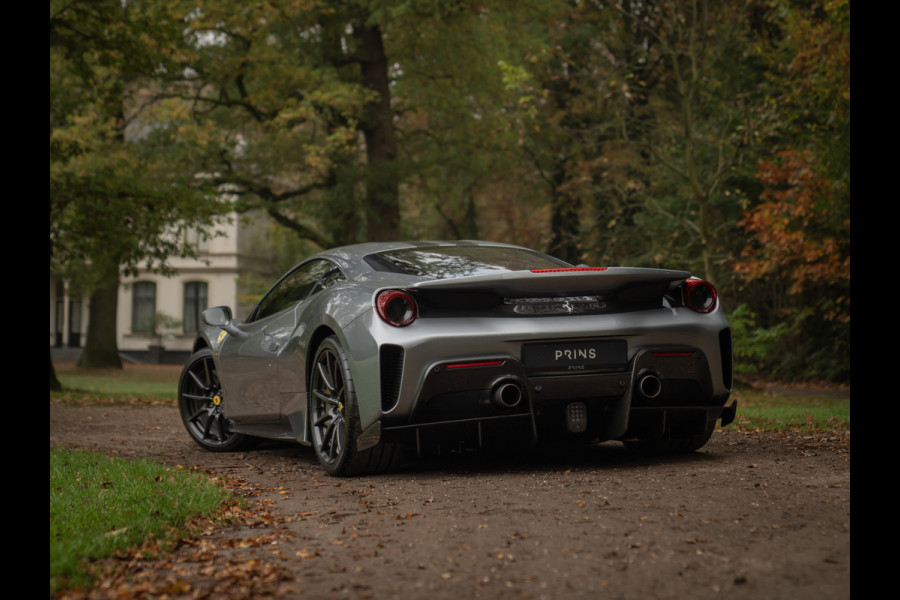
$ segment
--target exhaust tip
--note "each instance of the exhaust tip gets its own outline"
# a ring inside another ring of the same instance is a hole
[[[660,395],[662,386],[661,380],[655,374],[645,374],[639,378],[638,389],[643,396],[649,399],[655,399]]]
[[[514,381],[510,380],[505,380],[494,385],[491,395],[491,402],[494,407],[503,410],[508,410],[517,407],[521,402],[524,394],[521,385]]]

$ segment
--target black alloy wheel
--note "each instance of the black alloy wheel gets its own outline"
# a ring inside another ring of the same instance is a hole
[[[213,358],[209,349],[204,348],[194,354],[184,369],[180,378],[178,397],[180,413],[185,427],[194,441],[206,450],[217,452],[233,451],[243,447],[248,443],[248,437],[231,431],[224,413],[224,397]]]
[[[325,340],[319,349],[314,362],[310,382],[310,425],[313,444],[318,460],[328,473],[334,475],[342,474],[354,449],[350,445],[351,432],[350,427],[351,422],[350,415],[355,403],[355,393],[343,350],[334,337]]]
[[[316,456],[326,473],[333,476],[353,476],[387,471],[399,466],[403,457],[403,448],[398,444],[381,441],[362,450],[358,449],[358,440],[361,434],[359,407],[347,356],[337,337],[332,336],[323,340],[316,353],[309,378],[309,424],[312,443]]]

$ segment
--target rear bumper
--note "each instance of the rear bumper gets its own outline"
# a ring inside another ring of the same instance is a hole
[[[384,412],[380,425],[386,438],[414,440],[417,446],[440,439],[465,437],[483,444],[486,438],[516,434],[534,441],[569,437],[608,440],[636,436],[661,437],[669,425],[677,422],[680,428],[703,430],[719,418],[726,425],[734,419],[735,405],[726,406],[730,390],[716,389],[707,353],[697,347],[665,345],[642,348],[633,356],[626,370],[570,375],[532,375],[517,357],[510,355],[480,355],[461,360],[435,362],[423,374],[418,396],[408,412],[401,409],[390,386],[383,389]],[[402,353],[394,352],[389,359],[402,362]],[[402,371],[401,367],[388,365],[387,371]]]
[[[524,428],[531,439],[570,434],[572,415],[585,413],[588,426],[576,435],[615,440],[627,435],[633,415],[664,411],[668,415],[692,410],[718,417],[726,405],[731,389],[732,350],[729,324],[720,309],[704,315],[683,308],[659,309],[615,314],[528,318],[421,318],[409,327],[395,328],[380,321],[370,310],[340,332],[344,347],[353,350],[349,357],[359,406],[360,424],[364,432],[374,428],[385,435],[437,436],[443,431],[463,430],[477,436],[487,428],[501,431]],[[525,365],[526,347],[565,344],[581,349],[590,340],[617,342],[622,349],[614,359],[585,371],[529,372]],[[493,399],[500,387],[510,385],[518,387],[518,402],[498,403]],[[457,369],[450,365],[475,364]]]

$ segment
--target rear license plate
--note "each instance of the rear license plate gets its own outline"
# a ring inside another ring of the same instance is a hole
[[[523,346],[523,361],[527,370],[531,373],[552,373],[556,374],[604,371],[620,371],[626,369],[627,357],[627,344],[625,340],[597,340],[593,341],[563,342],[528,344]]]

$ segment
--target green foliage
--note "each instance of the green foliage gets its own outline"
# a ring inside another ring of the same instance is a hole
[[[51,3],[51,254],[54,268],[82,266],[88,289],[107,262],[164,268],[164,255],[186,251],[160,230],[219,212],[209,190],[224,192],[239,211],[261,208],[280,226],[304,242],[284,255],[297,259],[316,248],[383,238],[484,238],[542,248],[573,262],[680,268],[714,281],[723,298],[740,299],[736,343],[743,364],[797,378],[825,372],[843,378],[849,332],[849,1],[735,0],[507,3],[446,0],[319,2],[298,0],[143,3],[55,1]],[[269,275],[246,273],[244,282],[263,282]]]
[[[88,452],[56,447],[50,453],[50,594],[64,588],[90,585],[91,562],[108,557],[132,547],[143,547],[149,552],[169,548],[179,540],[191,534],[190,521],[200,516],[214,516],[231,495],[205,475],[162,466],[149,461],[127,461]]]
[[[779,126],[787,142],[812,150],[826,168],[831,178],[837,181],[848,181],[850,168],[850,0],[820,0],[807,4],[797,4],[780,0],[773,3],[778,24],[784,33],[771,50],[770,60],[774,63],[772,77],[783,92],[776,97],[781,118]]]
[[[181,47],[180,15],[152,7],[105,0],[96,2],[51,3],[50,35],[50,221],[51,267],[66,276],[82,275],[89,292],[96,284],[90,273],[101,271],[96,265],[117,264],[133,274],[139,267],[165,271],[167,257],[191,255],[193,249],[184,242],[184,232],[196,223],[211,224],[227,209],[197,177],[201,166],[191,160],[196,150],[191,137],[183,134],[191,128],[185,111],[173,103],[160,101],[154,93],[162,74],[174,68],[171,54]]]
[[[304,259],[324,249],[307,240],[298,236],[291,230],[267,219],[257,217],[252,220],[256,225],[243,240],[241,251],[252,263],[252,267],[245,270],[238,279],[238,285],[243,294],[238,299],[235,316],[240,319],[246,318],[252,309],[278,278]],[[242,215],[242,220],[250,217]]]
[[[778,353],[777,375],[796,379],[825,378],[832,380],[849,380],[850,316],[850,175],[849,1],[839,0],[804,5],[788,2],[772,2],[759,29],[758,47],[765,66],[767,109],[761,128],[768,153],[758,164],[756,177],[762,188],[746,207],[742,220],[744,247],[734,267],[745,298],[767,324],[789,323],[789,331]]]
[[[182,3],[188,13],[185,51],[178,77],[168,82],[166,94],[183,100],[207,142],[202,155],[213,178],[238,199],[238,210],[263,207],[281,224],[292,229],[297,235],[323,247],[360,241],[360,231],[375,225],[363,216],[368,210],[361,197],[391,173],[393,157],[387,156],[374,171],[359,142],[364,138],[369,152],[384,141],[370,139],[373,118],[385,99],[385,90],[373,89],[365,67],[378,57],[369,56],[366,33],[374,33],[377,4],[361,3],[339,4],[282,0],[252,5],[235,0],[199,5],[189,1]],[[380,198],[388,205],[397,198]]]
[[[779,356],[778,350],[789,330],[788,323],[782,322],[768,328],[757,326],[757,315],[745,304],[741,304],[732,312],[727,315],[732,329],[734,344],[734,350],[735,372],[746,374],[755,374],[771,372]]]
[[[851,345],[849,324],[838,321],[825,319],[816,309],[811,306],[794,316],[797,334],[787,339],[788,347],[783,353],[774,375],[784,379],[832,381],[842,382],[850,380],[851,372],[850,353]]]
[[[722,267],[733,257],[731,242],[735,219],[739,216],[739,194],[733,193],[732,179],[739,174],[747,152],[749,131],[758,102],[752,87],[761,77],[745,54],[748,35],[744,9],[727,3],[709,2],[687,3],[665,2],[646,6],[634,2],[633,13],[620,18],[648,43],[629,49],[638,55],[630,73],[636,84],[633,95],[643,99],[628,99],[633,143],[648,159],[633,193],[637,206],[634,221],[648,243],[641,261],[652,266],[678,265],[714,282],[727,293],[729,286]]]
[[[733,332],[736,373],[763,376],[768,378],[791,381],[848,381],[850,377],[850,347],[849,328],[839,321],[823,319],[821,314],[811,307],[800,311],[790,313],[789,317],[768,326],[760,326],[758,315],[744,303],[727,315]]]
[[[402,20],[384,24],[388,31],[387,50],[398,66],[394,80],[401,176],[404,183],[404,234],[416,238],[467,238],[508,239],[522,234],[508,229],[524,223],[533,207],[527,181],[518,181],[509,174],[519,172],[519,132],[512,129],[505,108],[516,101],[505,85],[499,64],[510,57],[512,41],[503,33],[509,7],[492,6],[488,13],[462,3],[438,2],[445,10],[420,13],[416,19],[407,13]],[[532,229],[540,229],[540,221]]]
[[[120,273],[135,274],[141,269],[167,273],[171,256],[195,256],[195,248],[186,242],[185,232],[200,224],[204,235],[230,208],[200,174],[203,166],[195,161],[197,140],[187,114],[178,104],[160,100],[157,94],[167,74],[176,70],[175,58],[183,49],[183,15],[160,3],[123,3],[116,0],[77,1],[50,3],[50,186],[50,275],[69,280],[73,291],[92,295],[86,345],[81,361],[86,366],[120,366],[115,337],[117,290]]]

